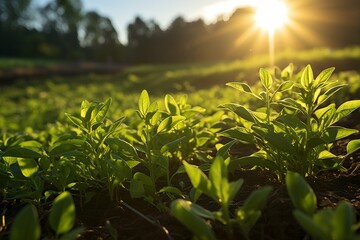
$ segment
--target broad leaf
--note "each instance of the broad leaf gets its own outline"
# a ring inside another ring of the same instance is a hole
[[[303,178],[298,173],[292,172],[289,171],[286,176],[286,186],[292,202],[296,208],[297,209],[310,216],[313,214],[316,208],[317,204],[317,199],[315,194],[313,190]]]
[[[254,117],[250,111],[243,106],[238,104],[232,103],[227,103],[219,106],[219,107],[227,109],[233,112],[240,117],[248,121],[255,123],[256,121]]]
[[[139,98],[138,104],[140,113],[145,117],[148,111],[150,104],[150,99],[147,91],[145,90],[143,90]]]
[[[33,177],[35,176],[38,171],[38,166],[35,160],[31,158],[18,158],[18,160],[17,160],[21,171],[24,176],[28,178]]]
[[[53,205],[50,211],[49,218],[48,218],[51,228],[55,231],[57,235],[62,234],[63,234],[70,231],[73,227],[75,223],[75,205],[73,201],[73,199],[70,193],[66,191],[65,191],[55,198]]]
[[[165,101],[164,99],[166,110],[173,115],[180,115],[180,111],[179,107],[177,103],[173,97],[171,95],[167,94],[165,97]]]
[[[12,224],[10,234],[10,240],[25,240],[23,239],[32,240],[39,240],[41,236],[41,228],[40,223],[38,218],[38,214],[36,208],[32,205],[30,204],[21,209],[21,210],[16,216]]]
[[[302,86],[305,90],[309,91],[312,84],[314,80],[313,72],[311,66],[309,65],[307,65],[304,70],[301,77],[301,81],[300,81]]]
[[[358,139],[350,141],[347,145],[347,154],[350,154],[355,152],[356,151],[360,149],[360,139]]]
[[[177,219],[192,232],[193,232],[197,239],[202,240],[215,240],[216,238],[213,232],[208,224],[203,219],[198,216],[199,212],[199,208],[195,208],[191,202],[178,199],[172,202],[171,207],[171,214]],[[205,210],[201,210],[201,215],[211,216],[212,214],[204,209]]]
[[[265,69],[261,68],[259,71],[260,78],[261,82],[265,88],[269,90],[271,87],[273,83],[272,77],[269,71]]]

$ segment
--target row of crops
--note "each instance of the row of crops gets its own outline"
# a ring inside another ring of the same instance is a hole
[[[140,217],[159,225],[131,205],[128,199],[139,200],[156,208],[158,212],[173,216],[180,223],[197,239],[234,239],[240,232],[245,239],[251,238],[253,228],[260,219],[268,197],[274,193],[273,187],[258,183],[260,187],[253,189],[240,201],[236,201],[245,180],[238,173],[242,170],[263,170],[271,173],[275,181],[285,186],[293,204],[293,216],[301,228],[314,239],[360,239],[354,208],[348,202],[342,202],[332,209],[318,209],[316,194],[304,179],[326,171],[346,171],[344,164],[360,147],[360,140],[353,136],[359,132],[354,126],[347,126],[346,120],[356,114],[360,105],[358,94],[359,75],[355,72],[341,72],[333,75],[334,68],[328,68],[315,75],[310,65],[299,71],[295,71],[292,64],[283,69],[259,69],[260,82],[251,85],[244,82],[228,82],[226,87],[211,87],[184,95],[177,93],[154,97],[146,90],[135,92],[118,90],[140,80],[134,75],[128,75],[128,82],[97,81],[96,77],[86,85],[76,85],[76,92],[73,83],[53,81],[43,83],[37,88],[21,83],[5,92],[0,117],[2,129],[0,144],[0,184],[3,213],[0,236],[11,239],[75,239],[87,232],[86,226],[77,221],[76,212],[99,194],[107,194],[109,203],[117,203],[130,209]],[[346,141],[346,149],[343,154],[333,153],[332,148],[337,141],[352,138]],[[121,233],[108,221],[106,226],[111,238],[121,238]],[[99,102],[80,99],[87,94],[93,99],[98,94],[112,97]],[[166,228],[162,226],[163,233],[168,239],[179,238]],[[246,149],[245,153],[237,153],[240,147]]]

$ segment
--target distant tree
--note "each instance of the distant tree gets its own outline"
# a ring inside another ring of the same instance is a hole
[[[5,23],[8,27],[12,28],[20,26],[24,24],[29,17],[29,8],[32,2],[32,0],[1,0],[0,3],[0,22]]]
[[[96,12],[92,11],[85,14],[83,21],[83,26],[84,36],[82,40],[82,45],[85,47],[88,54],[92,58],[99,60],[105,60],[110,61],[114,60],[118,60],[122,59],[121,52],[122,47],[119,41],[118,34],[109,18],[100,15]]]
[[[82,5],[81,0],[53,0],[44,6],[45,7],[40,8],[40,13],[43,19],[43,29],[44,33],[48,35],[48,42],[52,45],[57,46],[64,57],[71,57],[69,58],[77,57],[79,53],[80,44],[79,43],[78,32],[82,17]]]

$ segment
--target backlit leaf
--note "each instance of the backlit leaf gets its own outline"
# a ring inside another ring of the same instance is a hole
[[[38,218],[38,214],[36,208],[32,205],[30,204],[21,209],[21,210],[16,216],[12,224],[10,234],[10,240],[36,240],[40,239],[41,235],[41,228],[40,223]]]
[[[70,231],[73,227],[75,223],[75,205],[73,201],[73,199],[70,193],[66,191],[65,191],[55,198],[52,208],[51,208],[48,220],[51,227],[56,233],[57,234],[63,234]]]
[[[292,202],[293,204],[296,208],[297,209],[310,216],[313,214],[317,206],[317,199],[315,194],[313,190],[303,178],[298,173],[292,172],[289,171],[286,176],[286,186]]]

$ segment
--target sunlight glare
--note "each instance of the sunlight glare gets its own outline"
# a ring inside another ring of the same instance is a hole
[[[262,1],[256,8],[255,20],[258,26],[267,31],[270,33],[283,26],[288,22],[288,9],[286,5],[283,1],[277,0],[265,0],[267,1]]]

